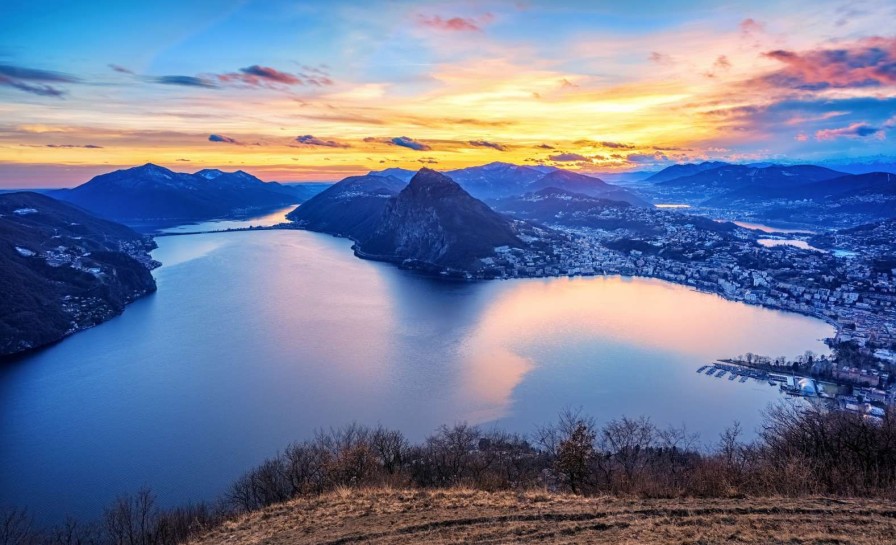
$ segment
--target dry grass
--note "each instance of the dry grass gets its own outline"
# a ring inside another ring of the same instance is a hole
[[[575,496],[534,492],[519,493],[507,492],[491,493],[464,489],[438,490],[340,489],[324,496],[296,500],[247,515],[218,527],[192,544],[196,545],[243,544],[278,544],[282,545],[372,543],[380,544],[513,543],[611,543],[615,545],[674,544],[838,544],[879,545],[896,543],[896,504],[891,502],[819,498],[683,499],[648,500],[613,497],[584,498]]]

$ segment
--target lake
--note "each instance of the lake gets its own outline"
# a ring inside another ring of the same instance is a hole
[[[735,221],[731,221],[734,224],[744,228],[762,231],[768,233],[800,234],[814,234],[817,232],[809,229],[791,228],[786,228],[751,222]],[[729,221],[731,220],[716,220],[719,221]]]
[[[756,242],[761,245],[767,247],[790,246],[805,250],[814,251],[825,253],[826,251],[812,246],[806,241],[799,239],[767,239],[759,238]]]
[[[290,206],[278,208],[263,215],[245,219],[215,220],[181,225],[159,229],[159,232],[165,234],[178,234],[204,232],[218,231],[230,229],[243,229],[253,227],[268,227],[289,221],[285,216],[299,205],[292,205]]]
[[[686,425],[708,443],[737,418],[750,431],[757,429],[761,410],[781,397],[772,387],[751,381],[745,384],[696,374],[696,368],[715,359],[751,352],[777,356],[826,351],[820,339],[834,334],[830,325],[807,317],[743,305],[658,280],[615,277],[567,278],[455,283],[420,277],[387,265],[354,258],[347,240],[303,231],[257,231],[161,237],[153,256],[165,265],[155,271],[159,291],[130,305],[123,315],[0,370],[0,502],[28,505],[40,520],[58,521],[65,513],[92,518],[115,496],[148,485],[165,505],[217,497],[240,474],[297,439],[307,438],[318,428],[357,422],[393,426],[418,441],[441,424],[463,421],[525,432],[553,419],[565,407],[580,407],[601,421],[623,415],[648,416],[660,424]]]

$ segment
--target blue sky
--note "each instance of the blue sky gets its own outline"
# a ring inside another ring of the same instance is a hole
[[[184,170],[212,167],[245,169],[272,180],[332,179],[385,166],[452,168],[497,160],[529,164],[556,164],[588,172],[658,168],[675,162],[711,159],[833,162],[890,158],[896,131],[896,3],[881,0],[762,2],[471,2],[226,2],[26,2],[6,0],[0,10],[0,186],[71,185],[105,170],[151,161]]]

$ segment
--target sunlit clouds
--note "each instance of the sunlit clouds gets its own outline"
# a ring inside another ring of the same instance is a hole
[[[587,172],[656,169],[673,162],[711,159],[734,160],[824,161],[890,155],[896,115],[896,37],[892,28],[896,5],[884,1],[759,3],[722,9],[702,0],[672,5],[647,0],[623,5],[587,2],[331,3],[254,2],[167,4],[154,11],[142,6],[102,10],[90,3],[53,16],[35,6],[8,8],[0,32],[0,186],[75,185],[96,172],[152,161],[177,169],[242,168],[269,180],[329,180],[384,167],[418,168],[422,164],[448,169],[500,160],[522,164],[552,164]],[[166,26],[154,19],[165,12]]]

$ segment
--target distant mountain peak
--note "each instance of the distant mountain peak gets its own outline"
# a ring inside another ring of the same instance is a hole
[[[205,169],[198,171],[194,174],[209,180],[212,180],[224,174],[223,170],[217,169]]]
[[[146,172],[149,173],[154,172],[169,173],[173,172],[171,170],[165,167],[149,162],[143,165],[131,168],[126,170]]]
[[[428,168],[421,168],[411,179],[408,185],[402,192],[411,195],[417,194],[431,197],[435,197],[461,193],[466,194],[459,184],[444,174]]]
[[[486,170],[504,169],[511,168],[527,168],[527,167],[506,162],[497,161],[486,164],[481,167]]]

